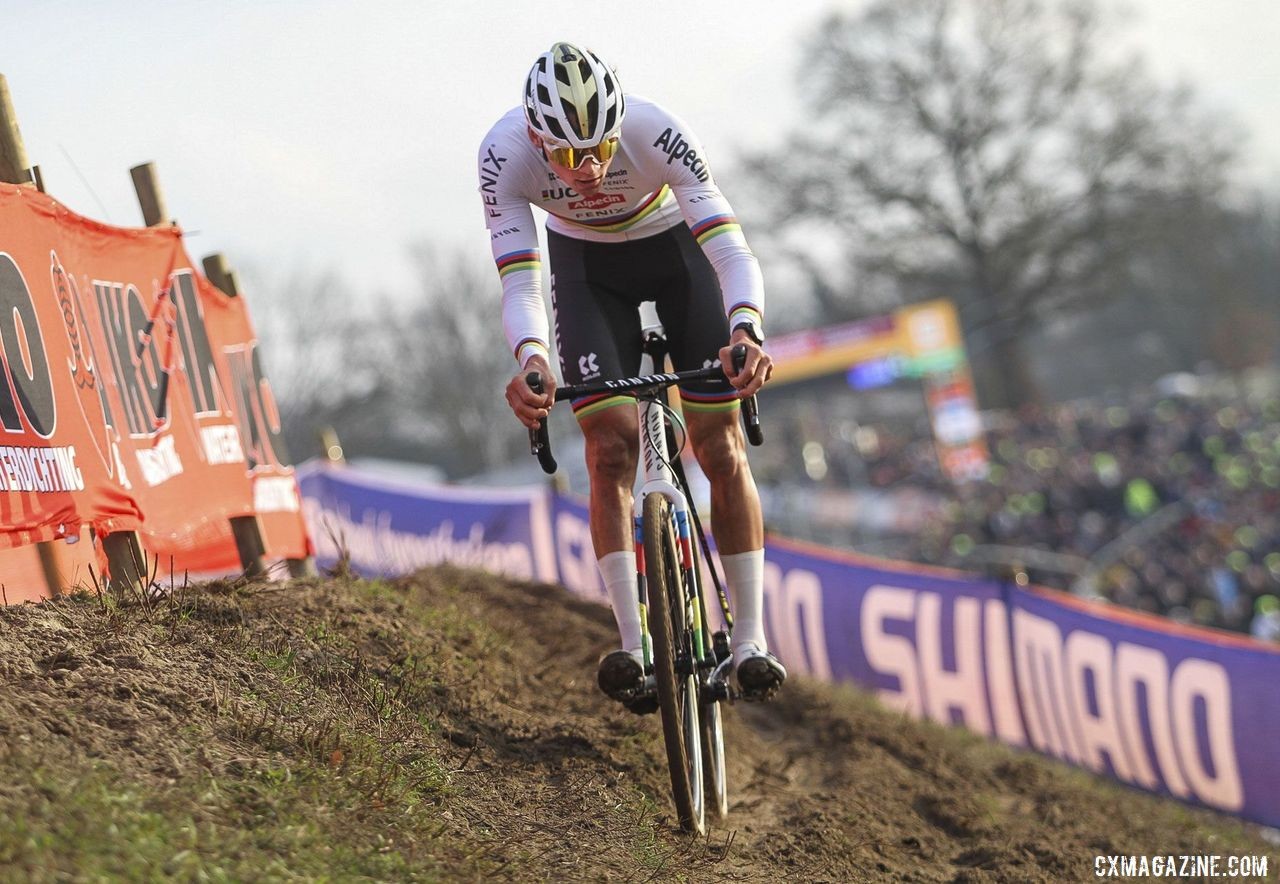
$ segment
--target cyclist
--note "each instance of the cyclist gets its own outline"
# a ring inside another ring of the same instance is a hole
[[[737,418],[739,398],[755,393],[769,377],[773,364],[762,348],[763,278],[730,208],[711,176],[704,151],[689,127],[662,107],[622,91],[616,72],[589,49],[561,41],[539,56],[526,77],[522,104],[502,117],[485,136],[479,151],[479,188],[503,292],[503,327],[520,369],[507,385],[506,398],[519,421],[534,429],[552,406],[555,380],[549,364],[550,341],[541,288],[541,260],[532,206],[545,210],[557,354],[566,383],[634,376],[641,362],[640,302],[655,301],[677,371],[723,364],[726,376],[713,382],[681,385],[680,394],[694,455],[710,482],[712,524],[735,616],[733,656],[740,690],[747,699],[767,698],[783,684],[787,671],[768,650],[763,627],[763,529],[760,505]],[[642,679],[641,627],[631,525],[632,495],[639,451],[637,411],[630,397],[594,396],[571,403],[584,435],[590,483],[589,521],[595,554],[619,629],[622,647],[601,659],[597,682],[605,693],[619,700]],[[729,347],[745,343],[747,355],[743,371],[731,377]],[[535,369],[547,380],[544,394],[533,393],[524,377]],[[652,712],[657,703],[648,697],[628,704],[634,713]]]

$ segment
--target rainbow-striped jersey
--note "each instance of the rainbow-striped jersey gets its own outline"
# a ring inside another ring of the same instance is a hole
[[[763,320],[763,284],[758,262],[748,246],[731,207],[714,182],[702,146],[687,125],[659,105],[628,94],[619,148],[610,165],[600,194],[584,198],[555,176],[540,150],[528,137],[523,107],[504,114],[484,138],[478,155],[479,185],[494,258],[503,284],[503,328],[521,366],[533,353],[548,353],[548,328],[542,296],[541,257],[532,206],[547,212],[547,228],[563,235],[596,242],[618,242],[656,235],[680,224],[687,224],[717,273],[731,327],[742,319]]]

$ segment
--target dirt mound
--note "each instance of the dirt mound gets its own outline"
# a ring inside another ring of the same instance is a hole
[[[549,586],[509,583],[476,573],[440,569],[395,582],[336,580],[258,585],[215,584],[148,598],[70,600],[0,610],[0,798],[0,879],[450,880],[1053,881],[1092,879],[1096,855],[1268,854],[1273,872],[1280,860],[1255,831],[1215,815],[1160,801],[960,733],[905,720],[852,691],[796,680],[770,705],[732,708],[727,715],[731,815],[700,840],[676,830],[656,720],[631,716],[602,698],[593,686],[595,661],[616,639],[610,613]]]

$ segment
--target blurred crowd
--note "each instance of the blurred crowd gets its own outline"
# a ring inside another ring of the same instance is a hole
[[[1191,623],[1250,633],[1263,639],[1280,640],[1280,396],[1200,392],[1193,395],[1147,393],[1121,403],[1074,402],[991,419],[987,435],[991,464],[988,479],[956,486],[941,476],[931,439],[922,434],[861,426],[852,434],[834,425],[829,439],[809,443],[803,466],[811,466],[815,444],[824,457],[820,477],[809,471],[808,481],[819,486],[852,483],[889,494],[908,486],[938,495],[935,515],[922,521],[893,553],[916,561],[990,572],[1015,567],[1026,572],[1033,582],[1100,596],[1118,604]],[[839,466],[856,461],[856,471]]]

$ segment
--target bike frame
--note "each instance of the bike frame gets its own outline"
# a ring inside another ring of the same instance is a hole
[[[662,494],[670,501],[675,519],[681,569],[684,574],[687,598],[671,601],[685,605],[694,636],[691,664],[698,670],[706,666],[711,648],[706,638],[704,600],[692,546],[692,515],[689,503],[676,478],[667,439],[667,417],[655,394],[638,396],[641,457],[643,472],[639,490],[634,496],[634,536],[643,639],[643,651],[646,670],[653,666],[651,641],[648,626],[647,576],[644,556],[643,535],[644,500],[650,494]],[[644,329],[645,344],[640,369],[641,375],[651,375],[662,367],[661,362],[665,357],[665,340],[660,333],[660,326]]]
[[[557,387],[553,398],[557,402],[583,396],[613,393],[635,395],[640,408],[639,430],[644,469],[642,483],[634,501],[637,565],[639,579],[644,661],[647,669],[652,668],[652,649],[648,626],[642,539],[643,501],[649,493],[661,493],[669,499],[675,513],[683,572],[698,604],[694,605],[690,620],[698,625],[694,651],[697,669],[715,668],[713,676],[705,681],[713,692],[708,701],[731,699],[724,675],[732,660],[725,650],[725,659],[717,665],[718,651],[707,627],[706,604],[701,572],[693,564],[690,524],[699,522],[678,482],[667,442],[664,409],[656,400],[657,392],[680,382],[716,378],[723,371],[717,366],[671,373],[656,371],[666,359],[666,341],[660,325],[645,325],[640,376]],[[546,419],[542,418],[538,429],[529,431],[531,451],[547,474],[554,474],[558,467],[551,448]],[[742,400],[743,432],[752,445],[761,445],[763,438],[755,396]],[[732,615],[725,590],[716,579],[717,592],[727,627],[732,630]],[[533,372],[526,376],[530,387],[538,393],[544,389],[539,373]],[[706,542],[699,531],[708,567],[712,567]],[[734,351],[735,362],[745,356],[741,346]]]

